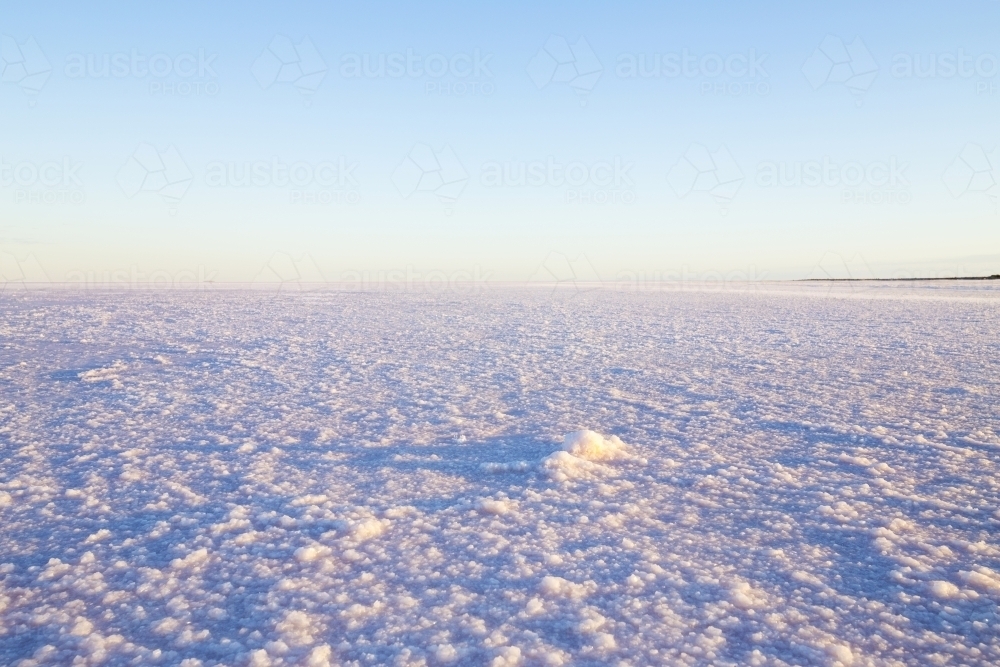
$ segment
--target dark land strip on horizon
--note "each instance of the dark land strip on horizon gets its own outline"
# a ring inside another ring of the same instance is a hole
[[[792,282],[872,282],[877,281],[882,282],[905,281],[948,281],[971,280],[1000,280],[1000,274],[995,274],[988,276],[947,277],[913,278],[817,278],[795,279]]]

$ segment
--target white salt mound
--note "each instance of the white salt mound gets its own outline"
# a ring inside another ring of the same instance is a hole
[[[570,433],[565,436],[562,449],[574,456],[590,461],[606,461],[622,457],[626,452],[626,446],[616,435],[606,439],[598,433],[590,430],[581,430]]]
[[[608,472],[608,468],[598,463],[624,458],[630,458],[625,444],[616,435],[606,439],[598,433],[588,430],[580,430],[566,435],[561,449],[539,461],[539,468],[552,479],[558,482],[563,482],[573,478],[584,478]]]

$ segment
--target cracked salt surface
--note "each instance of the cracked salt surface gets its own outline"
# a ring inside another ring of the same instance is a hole
[[[0,323],[0,665],[504,665],[795,664],[868,665],[997,664],[1000,660],[1000,500],[999,291],[990,285],[782,287],[747,293],[584,293],[570,299],[522,291],[464,297],[319,293],[277,296],[235,292],[4,295]]]

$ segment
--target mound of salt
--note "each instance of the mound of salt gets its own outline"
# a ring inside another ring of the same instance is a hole
[[[616,436],[605,438],[598,433],[588,430],[581,430],[566,435],[561,449],[539,461],[539,468],[551,478],[557,481],[565,481],[572,478],[586,477],[610,470],[600,462],[630,458],[626,445]]]
[[[605,461],[619,458],[626,454],[626,446],[616,435],[606,439],[599,433],[589,430],[581,430],[570,433],[565,436],[562,449],[572,455],[590,461]]]

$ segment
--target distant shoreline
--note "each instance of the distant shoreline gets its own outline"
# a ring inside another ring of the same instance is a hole
[[[817,278],[795,279],[791,282],[873,282],[932,281],[993,280],[1000,280],[1000,274],[995,274],[988,276],[948,277],[916,278]]]

